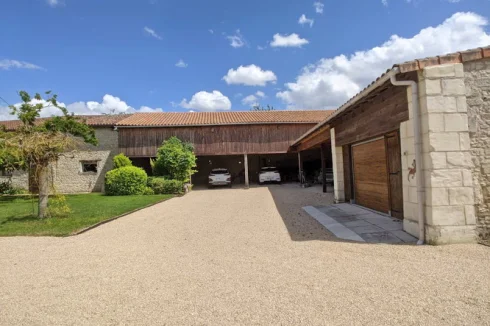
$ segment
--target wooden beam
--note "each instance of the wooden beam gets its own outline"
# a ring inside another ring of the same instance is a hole
[[[302,182],[302,178],[303,164],[301,156],[301,152],[298,152],[298,177],[301,184]]]
[[[245,187],[248,188],[249,188],[249,178],[248,161],[248,156],[246,152],[244,155],[244,159],[245,177]]]
[[[330,129],[327,125],[327,127],[322,128],[303,140],[302,140],[300,144],[296,146],[297,151],[302,151],[314,148],[330,139]]]

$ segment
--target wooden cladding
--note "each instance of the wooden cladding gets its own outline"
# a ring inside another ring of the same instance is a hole
[[[389,193],[387,167],[385,144],[385,139],[381,138],[370,142],[358,145],[352,147],[355,198],[357,204],[382,212],[388,213],[390,209],[389,200]]]
[[[380,94],[379,94],[370,101],[362,103],[352,109],[352,112],[347,112],[333,122],[331,126],[335,128],[336,135],[336,145],[340,146],[383,135],[393,130],[399,129],[400,123],[409,119],[408,111],[407,92],[405,87],[390,87]]]
[[[134,128],[119,128],[119,150],[129,157],[152,157],[156,155],[156,151],[163,141],[173,136],[194,144],[196,155],[231,155],[248,153],[253,154],[280,153],[287,153],[289,145],[311,128],[316,124],[264,124],[262,125],[238,125],[216,126],[176,127]]]
[[[303,140],[301,142],[295,149],[297,151],[301,151],[314,148],[316,147],[320,147],[322,143],[324,143],[330,140],[330,130],[327,126],[327,128],[322,128],[318,131],[309,136]]]

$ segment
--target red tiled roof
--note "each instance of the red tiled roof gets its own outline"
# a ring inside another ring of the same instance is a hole
[[[240,112],[236,111],[218,112],[200,112],[178,113],[136,113],[117,123],[117,126],[191,126],[210,125],[227,125],[250,124],[264,124],[287,123],[317,123],[323,120],[330,115],[333,111],[321,110],[313,111],[252,111]]]
[[[457,63],[461,63],[478,60],[485,58],[490,58],[490,46],[472,49],[453,53],[432,57],[424,58],[406,62],[399,64],[394,65],[394,67],[398,67],[401,73],[405,73],[408,72],[422,69],[429,66],[440,65],[444,64]]]
[[[121,114],[119,115],[84,115],[76,116],[85,120],[88,125],[95,127],[110,126],[114,126],[117,122],[127,118],[131,114]],[[21,120],[10,120],[8,121],[0,121],[0,126],[5,126],[7,130],[14,130],[21,125]],[[40,118],[36,120],[38,125],[51,118]]]

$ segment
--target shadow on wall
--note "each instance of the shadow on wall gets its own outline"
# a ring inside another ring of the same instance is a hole
[[[311,241],[315,240],[330,241],[344,241],[337,238],[327,230],[317,221],[305,212],[302,207],[310,205],[328,205],[333,203],[333,193],[322,194],[310,188],[301,188],[299,184],[295,183],[290,184],[276,185],[269,185],[268,188],[271,194],[277,209],[287,229],[292,241]]]

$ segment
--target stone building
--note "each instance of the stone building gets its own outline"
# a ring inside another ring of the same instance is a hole
[[[112,158],[118,154],[118,136],[115,124],[128,116],[128,115],[105,116],[83,116],[87,123],[94,128],[98,142],[98,146],[88,145],[84,145],[80,150],[61,156],[59,160],[51,166],[51,175],[55,190],[60,193],[74,193],[97,192],[103,191],[105,173],[112,168]],[[36,186],[34,182],[30,180],[28,171],[14,171],[12,174],[8,174],[4,171],[0,171],[0,181],[10,180],[15,187],[34,190]],[[0,123],[5,126],[7,130],[13,130],[20,125],[20,121],[6,121]]]
[[[475,241],[477,237],[489,239],[490,232],[490,47],[486,47],[397,64],[334,112],[320,111],[163,113],[136,114],[128,116],[87,117],[87,122],[96,129],[100,145],[61,158],[53,168],[53,176],[57,190],[64,193],[103,191],[104,173],[111,168],[112,157],[120,151],[131,157],[136,164],[149,170],[150,158],[155,156],[156,150],[163,140],[174,135],[195,145],[201,175],[196,175],[195,181],[206,181],[211,168],[231,166],[230,171],[247,184],[258,173],[261,167],[270,164],[281,167],[294,179],[305,166],[321,169],[324,188],[326,169],[333,169],[334,196],[337,202],[350,202],[403,220],[403,229],[423,241],[435,244]],[[11,178],[15,185],[29,187],[29,179],[25,173],[16,172]],[[11,129],[17,122],[1,122]]]
[[[476,236],[489,239],[490,218],[490,47],[486,47],[397,64],[315,127],[292,144],[292,150],[302,151],[322,143],[331,146],[334,176],[335,197],[338,202],[347,201],[376,210],[403,220],[403,227],[406,232],[434,244],[475,241]]]

